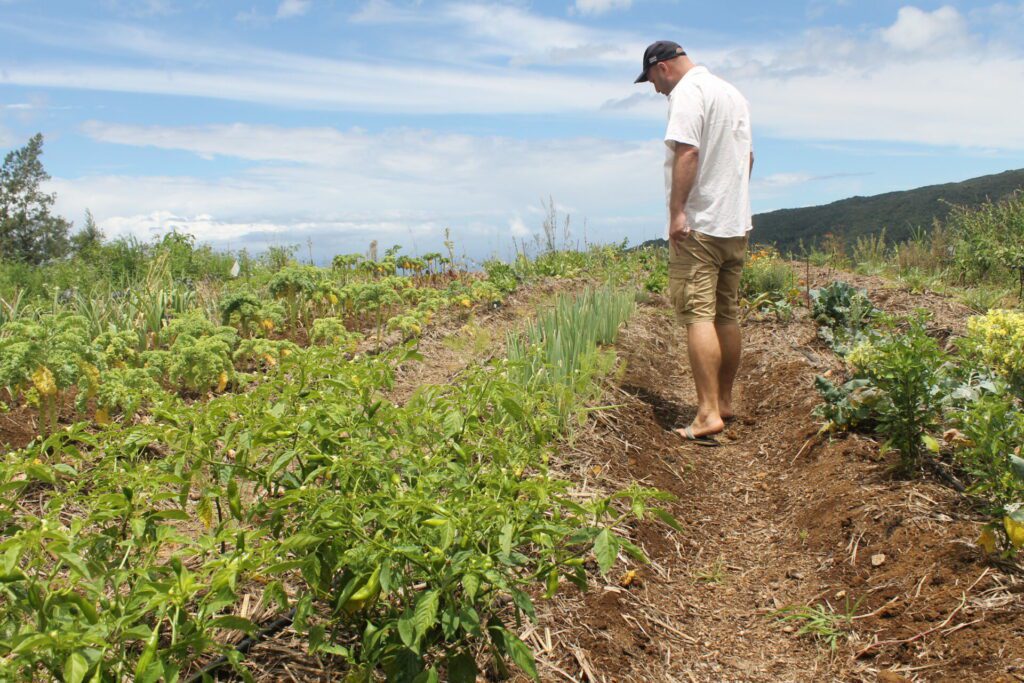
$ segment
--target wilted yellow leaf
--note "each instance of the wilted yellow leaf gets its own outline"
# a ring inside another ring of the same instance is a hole
[[[57,392],[57,388],[53,374],[47,367],[41,365],[31,374],[31,379],[35,388],[41,396],[48,397],[54,396]]]
[[[1024,524],[1010,516],[1005,516],[1003,519],[1004,527],[1014,548],[1020,548],[1024,547]]]
[[[623,574],[620,578],[619,585],[625,588],[629,587],[636,581],[637,573],[635,570],[630,570]]]
[[[222,371],[218,377],[217,392],[223,392],[227,386],[228,380],[228,375],[226,371]]]
[[[97,408],[95,415],[95,420],[97,424],[105,426],[111,423],[109,412],[104,408]]]
[[[987,553],[992,554],[996,552],[997,548],[997,540],[991,528],[985,527],[975,543]]]

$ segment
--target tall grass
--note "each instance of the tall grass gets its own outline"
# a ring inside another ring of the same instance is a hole
[[[589,397],[586,387],[605,365],[608,359],[598,352],[601,346],[615,342],[620,325],[631,316],[635,308],[635,295],[630,291],[617,291],[609,287],[594,290],[588,289],[578,296],[561,295],[550,310],[540,313],[523,333],[510,333],[507,338],[507,352],[516,381],[529,391],[545,390],[555,397],[555,408],[563,422],[569,420],[580,397]]]

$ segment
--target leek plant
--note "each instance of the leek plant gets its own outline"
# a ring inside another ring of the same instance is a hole
[[[586,389],[592,378],[606,368],[610,357],[599,352],[599,347],[615,342],[620,325],[634,312],[635,298],[632,292],[614,290],[609,286],[597,290],[587,289],[578,297],[560,296],[551,310],[540,313],[522,334],[510,334],[507,339],[507,355],[512,364],[513,379],[531,393],[542,391],[552,394],[555,409],[563,425],[569,420],[579,399],[588,397]]]

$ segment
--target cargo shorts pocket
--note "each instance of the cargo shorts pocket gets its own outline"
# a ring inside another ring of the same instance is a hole
[[[684,316],[693,308],[693,291],[698,269],[700,264],[696,263],[686,263],[684,264],[676,264],[670,269],[669,286],[669,301],[678,319]]]

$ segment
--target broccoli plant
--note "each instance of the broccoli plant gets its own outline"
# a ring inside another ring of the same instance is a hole
[[[146,368],[115,368],[103,373],[96,395],[97,405],[95,416],[96,422],[100,424],[108,424],[113,413],[120,412],[124,419],[132,419],[144,405],[151,405],[168,396]]]
[[[298,350],[298,345],[286,340],[248,339],[242,341],[233,356],[235,362],[250,366],[254,366],[262,362],[269,368],[275,367],[279,361]]]
[[[348,331],[342,319],[335,317],[327,317],[314,320],[311,341],[315,343],[330,344],[337,346],[348,347],[353,352],[357,343],[363,336],[357,332]]]
[[[283,268],[272,277],[268,284],[270,293],[276,298],[284,302],[288,315],[289,323],[294,329],[302,316],[302,310],[307,298],[311,296],[322,280],[324,276],[321,270],[313,266],[290,265]]]
[[[224,391],[233,373],[232,356],[232,346],[221,334],[195,338],[184,334],[178,338],[170,350],[171,360],[168,372],[171,381],[196,392],[212,390]]]
[[[256,294],[249,289],[245,288],[229,293],[220,302],[221,323],[226,326],[236,326],[242,336],[251,336],[260,329],[262,319],[260,315],[262,302]]]
[[[79,406],[95,392],[98,376],[96,364],[99,360],[97,351],[90,342],[88,331],[88,321],[81,316],[64,313],[43,315],[37,321],[21,320],[6,323],[0,330],[0,385],[4,386],[12,403],[20,393],[26,401],[38,404],[41,433],[50,433],[55,429],[64,391],[77,384],[79,388]]]
[[[139,359],[139,353],[138,348],[140,343],[139,334],[131,330],[109,330],[102,333],[94,340],[93,344],[98,350],[104,366],[121,368],[137,366]]]

